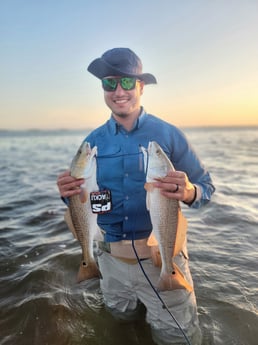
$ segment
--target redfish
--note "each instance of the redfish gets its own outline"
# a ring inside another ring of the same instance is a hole
[[[153,228],[152,233],[148,241],[148,245],[154,246],[158,246],[161,262],[161,272],[157,287],[159,291],[167,290],[184,289],[192,292],[193,289],[186,279],[184,275],[174,261],[175,256],[179,254],[183,247],[186,237],[187,223],[181,212],[178,200],[170,199],[161,194],[159,188],[154,187],[153,183],[156,182],[156,179],[165,177],[170,170],[175,170],[171,162],[160,146],[155,141],[149,142],[147,153],[147,161],[145,151],[146,175],[146,181],[145,188],[147,192],[146,204],[149,211]],[[158,260],[156,255],[157,251],[153,250],[153,260],[157,265]]]
[[[71,163],[70,170],[70,175],[78,179],[83,178],[85,179],[85,183],[81,186],[82,190],[80,195],[76,195],[69,197],[69,204],[68,209],[65,215],[65,219],[74,236],[79,242],[82,249],[82,259],[77,277],[78,282],[95,277],[102,277],[94,257],[93,248],[94,239],[103,240],[103,237],[97,223],[97,215],[91,212],[90,193],[99,189],[96,180],[96,160],[97,148],[96,146],[91,149],[89,142],[83,142],[79,148]]]

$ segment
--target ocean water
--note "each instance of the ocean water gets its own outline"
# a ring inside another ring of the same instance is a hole
[[[79,284],[75,282],[81,251],[78,243],[67,228],[63,220],[65,206],[60,200],[56,184],[57,175],[68,167],[73,156],[88,131],[57,131],[45,132],[39,131],[11,132],[1,131],[0,136],[0,184],[1,188],[0,211],[0,345],[130,345],[134,344],[153,345],[149,328],[145,322],[143,311],[139,320],[126,324],[116,321],[104,308],[98,280],[92,280]],[[258,159],[258,128],[197,128],[184,130],[205,165],[212,175],[216,189],[212,202],[201,210],[193,210],[183,207],[183,211],[188,219],[188,246],[190,257],[190,265],[195,285],[200,323],[203,335],[203,345],[258,345]]]

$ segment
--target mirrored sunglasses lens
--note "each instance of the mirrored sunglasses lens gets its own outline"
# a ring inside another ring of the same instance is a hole
[[[109,78],[111,79],[103,79],[102,82],[103,89],[106,91],[114,91],[116,89],[118,82],[118,80],[116,79]]]
[[[130,90],[134,89],[136,82],[136,78],[132,78],[126,77],[125,78],[121,78],[120,83],[123,89],[126,90]]]

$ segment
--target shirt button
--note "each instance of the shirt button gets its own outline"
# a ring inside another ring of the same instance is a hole
[[[123,234],[122,237],[125,238],[126,238],[126,234]]]
[[[125,177],[128,177],[129,174],[127,173],[125,173]]]
[[[128,220],[128,216],[125,216],[124,219],[127,220]]]
[[[125,199],[128,200],[129,200],[129,196],[126,196]]]

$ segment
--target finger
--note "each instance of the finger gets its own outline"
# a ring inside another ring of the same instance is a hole
[[[60,174],[59,174],[57,179],[60,179],[66,176],[69,176],[70,175],[70,171],[68,170],[66,170],[66,171]]]
[[[70,173],[70,171],[67,171],[63,173],[58,176],[57,183],[59,187],[62,187],[64,185],[75,182],[75,181],[79,181],[78,182],[79,185],[83,183],[84,179],[76,179],[76,178],[71,176]]]
[[[70,171],[66,171],[58,175],[57,180],[56,182],[59,187],[62,183],[67,177],[68,176],[70,176]]]
[[[170,183],[177,184],[182,184],[182,183],[185,179],[185,174],[181,172],[170,171],[166,176],[162,177],[155,178],[156,181]]]
[[[74,195],[80,194],[81,193],[81,189],[79,188],[77,189],[70,189],[62,192],[61,195],[64,197],[70,197]]]
[[[59,178],[57,182],[59,186],[65,185],[75,182],[76,180],[75,178],[69,175],[70,176],[64,176]]]
[[[167,174],[167,176],[173,177],[177,177],[178,175],[178,171],[172,170],[170,170]]]
[[[167,191],[161,190],[160,193],[165,197],[170,198],[168,199],[173,199],[180,200],[181,198],[181,194],[177,192],[176,193],[171,191]]]
[[[78,194],[82,191],[81,190],[80,186],[84,183],[84,179],[77,179],[71,176],[69,171],[67,171],[59,175],[57,182],[57,187],[58,185],[59,192],[62,197],[67,197]]]
[[[178,193],[180,192],[180,188],[179,184],[170,184],[168,188],[164,190],[167,191],[165,192],[176,194],[174,193]]]
[[[64,181],[59,185],[61,189],[65,191],[68,190],[73,189],[77,189],[79,188],[80,190],[80,186],[84,183],[84,179],[70,179],[65,181]]]
[[[168,176],[176,178],[180,178],[184,177],[185,173],[181,171],[174,170],[170,170],[167,174],[167,176]]]
[[[168,192],[173,192],[178,191],[179,187],[179,186],[183,186],[184,182],[181,181],[183,180],[177,179],[172,179],[168,177],[164,179],[161,181],[160,179],[158,182],[154,183],[154,186],[163,190],[170,191]]]

